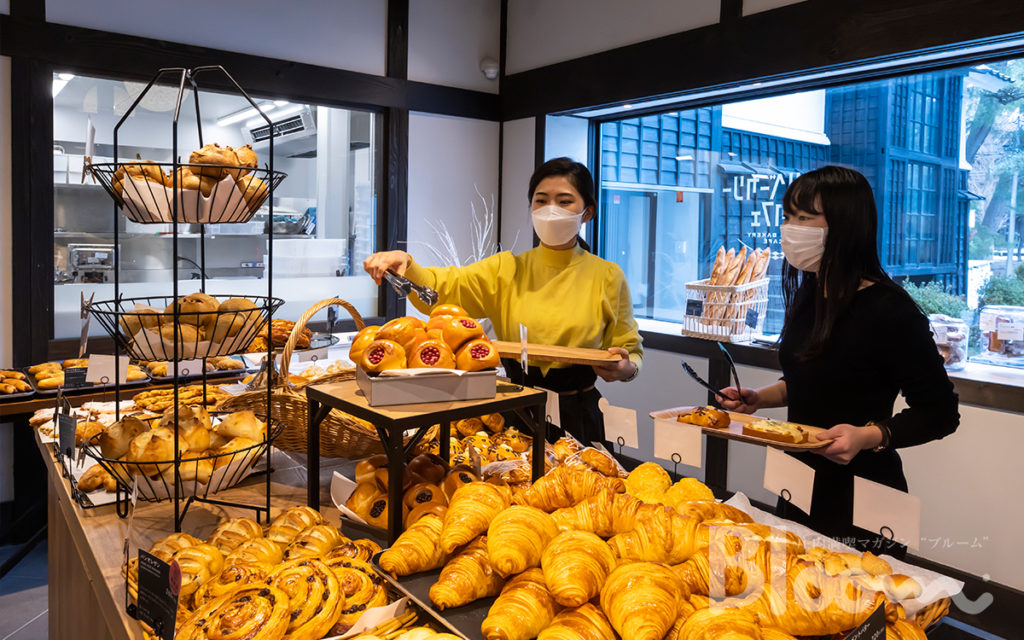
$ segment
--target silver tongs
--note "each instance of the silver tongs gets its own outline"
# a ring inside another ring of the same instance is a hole
[[[438,300],[438,295],[437,291],[425,286],[419,285],[389,269],[384,273],[384,278],[393,288],[397,294],[408,297],[414,291],[425,304],[432,306],[436,304]]]
[[[685,372],[695,381],[701,386],[709,390],[718,398],[733,400],[723,394],[703,379],[698,374],[685,360],[681,360],[681,364]],[[719,342],[715,343],[725,356],[729,364],[731,376],[737,390],[742,389],[735,366],[734,362],[727,349]]]

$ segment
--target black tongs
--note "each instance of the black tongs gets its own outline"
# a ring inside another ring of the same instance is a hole
[[[432,306],[436,304],[438,300],[438,292],[428,287],[415,284],[410,280],[398,274],[389,268],[384,274],[384,278],[393,288],[397,294],[408,297],[414,291],[425,304]]]
[[[681,360],[681,364],[685,372],[695,381],[700,385],[713,393],[716,397],[726,399],[733,400],[723,394],[704,380],[685,360]],[[729,364],[733,381],[737,390],[743,389],[741,388],[738,376],[734,361],[726,348],[719,342],[715,342],[725,356]]]

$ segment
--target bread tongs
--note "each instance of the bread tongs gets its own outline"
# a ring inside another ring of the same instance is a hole
[[[437,291],[425,286],[418,285],[388,268],[384,275],[384,279],[392,286],[396,293],[402,296],[408,297],[414,291],[425,304],[432,306],[436,304],[438,300],[438,295]]]
[[[724,395],[700,377],[697,373],[685,360],[681,360],[681,364],[685,372],[699,384],[709,390],[718,398],[731,399]],[[734,362],[731,355],[721,342],[716,342],[717,346],[724,355],[730,367],[731,376],[737,390],[742,389]]]

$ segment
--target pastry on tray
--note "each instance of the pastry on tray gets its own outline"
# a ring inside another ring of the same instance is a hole
[[[727,412],[708,406],[704,407],[698,407],[688,412],[681,414],[677,417],[677,422],[692,424],[704,427],[724,429],[730,425],[730,418]]]
[[[809,434],[805,427],[794,423],[765,419],[743,425],[743,434],[750,436],[791,444],[801,444],[809,441]]]

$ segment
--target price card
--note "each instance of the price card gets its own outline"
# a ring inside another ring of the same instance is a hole
[[[311,362],[324,361],[328,359],[328,347],[324,347],[298,352],[298,362]]]
[[[918,549],[920,538],[920,498],[887,486],[859,477],[854,476],[854,485],[853,524],[870,531],[879,533],[911,548]]]
[[[56,418],[57,424],[59,445],[61,453],[66,457],[71,458],[75,447],[77,420],[75,416],[65,413],[57,413]]]
[[[139,620],[149,625],[156,633],[158,637],[164,640],[173,640],[175,628],[176,613],[181,583],[181,572],[176,562],[169,564],[149,553],[140,549],[138,556],[138,590],[137,607]]]
[[[1004,341],[1019,341],[1024,340],[1024,323],[1011,321],[1009,322],[997,322],[997,339]]]
[[[520,335],[520,350],[521,366],[523,374],[523,378],[522,383],[525,384],[528,371],[528,351],[527,330],[526,326],[520,323],[519,325]]]
[[[87,381],[87,368],[83,367],[72,367],[64,370],[64,382],[63,387],[67,389],[84,387],[92,384]]]
[[[547,422],[557,427],[561,427],[560,420],[560,412],[559,393],[538,387],[537,388],[546,392],[545,418]]]
[[[194,375],[201,375],[204,369],[204,362],[200,359],[192,359],[188,360],[182,360],[178,362],[178,372],[179,376]],[[168,370],[168,375],[172,376],[174,372],[173,367],[173,363],[169,363]]]
[[[599,407],[603,414],[606,440],[627,447],[638,448],[637,415],[635,410],[621,407],[612,406],[607,399],[602,397],[599,401]]]
[[[756,309],[752,308],[747,310],[745,320],[745,324],[752,329],[756,328],[759,319],[759,315]]]
[[[983,313],[980,314],[979,327],[982,332],[991,331],[996,329],[996,316],[991,314]]]
[[[86,378],[86,382],[104,384],[114,384],[116,379],[120,384],[126,383],[129,363],[129,357],[97,354],[89,356]],[[115,375],[115,370],[118,366],[119,360],[119,371]],[[65,374],[65,383],[67,380],[67,374]]]
[[[685,315],[699,317],[703,315],[704,302],[701,300],[691,299],[686,301]]]
[[[782,497],[805,513],[810,513],[815,471],[812,467],[783,452],[772,447],[766,447],[766,458],[763,484],[764,488],[773,493]]]
[[[879,604],[869,617],[858,627],[845,636],[845,640],[885,640],[886,636],[886,621],[884,604]]]
[[[658,458],[700,468],[703,460],[702,451],[703,440],[701,428],[694,425],[683,424],[673,419],[658,418],[654,420],[654,442],[653,453]]]

